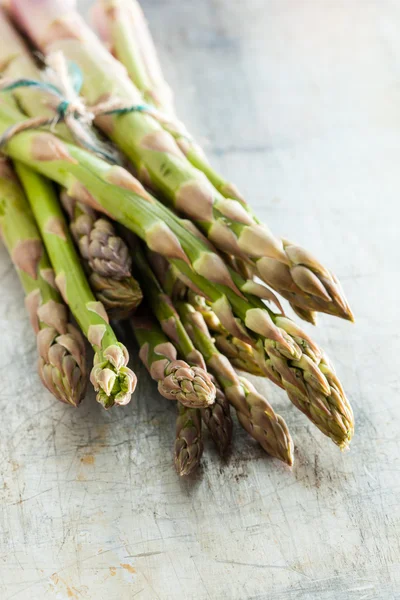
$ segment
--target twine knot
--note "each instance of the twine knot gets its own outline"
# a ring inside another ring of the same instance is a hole
[[[78,65],[72,62],[67,62],[62,52],[54,52],[47,57],[47,66],[44,72],[45,78],[40,81],[25,78],[13,79],[0,79],[0,91],[12,91],[23,88],[36,88],[46,92],[49,97],[49,104],[55,114],[50,117],[40,117],[28,118],[8,128],[0,138],[0,151],[15,134],[31,129],[38,129],[44,127],[53,127],[62,121],[65,125],[76,143],[82,147],[101,156],[111,163],[119,163],[118,155],[113,149],[95,136],[91,129],[95,117],[110,115],[122,115],[134,112],[143,112],[163,123],[167,123],[169,119],[152,106],[143,103],[134,105],[127,104],[115,97],[111,97],[105,100],[100,100],[96,105],[87,106],[80,95],[83,82],[83,75]]]

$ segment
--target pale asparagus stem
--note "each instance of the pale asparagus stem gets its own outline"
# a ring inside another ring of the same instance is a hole
[[[136,165],[143,180],[157,188],[172,205],[197,223],[210,240],[222,251],[251,262],[260,278],[300,308],[325,312],[352,320],[352,314],[337,279],[307,252],[295,244],[277,238],[255,218],[247,204],[237,199],[226,198],[210,183],[205,174],[193,167],[174,139],[157,120],[139,110],[128,114],[98,117],[97,123]],[[89,106],[112,96],[129,105],[142,103],[142,96],[128,77],[126,72],[98,40],[74,9],[74,3],[61,0],[10,0],[11,12],[20,25],[45,54],[61,50],[67,58],[76,62],[82,71],[84,78],[82,93]]]
[[[84,104],[73,87],[67,71],[68,64],[59,52],[48,58],[46,69],[42,72],[38,66],[25,42],[13,28],[7,18],[4,9],[0,8],[0,38],[2,42],[0,46],[0,74],[5,84],[22,79],[47,82],[58,88],[67,100],[84,111]],[[60,103],[59,97],[44,90],[29,86],[16,87],[8,96],[17,100],[18,104],[27,115],[41,118],[53,119],[52,129],[60,136],[69,141],[73,141],[77,137],[91,148],[104,153],[117,159],[119,156],[116,150],[101,140],[90,125],[90,119],[82,120],[68,119],[68,125],[61,122],[56,124],[58,117],[57,108]]]
[[[127,366],[129,358],[127,350],[117,339],[108,322],[108,318],[103,305],[95,300],[82,270],[54,191],[47,181],[23,165],[18,163],[16,168],[33,212],[56,275],[55,281],[63,297],[95,352],[94,363],[90,379],[97,393],[97,401],[107,408],[111,408],[114,404],[124,405],[128,403],[136,385],[136,376]]]
[[[174,461],[177,472],[180,476],[185,476],[189,475],[198,467],[203,451],[201,420],[200,410],[186,407],[178,402],[178,415],[176,423],[176,438],[174,448]]]
[[[17,132],[24,123],[17,111],[0,102],[0,135],[14,127],[14,134],[4,147],[6,153],[66,187],[72,195],[78,195],[81,200],[111,215],[142,238],[151,249],[160,253],[179,269],[181,278],[195,291],[205,296],[226,329],[233,335],[257,348],[258,353],[265,352],[265,367],[271,380],[285,389],[292,400],[320,429],[342,448],[348,445],[353,434],[353,418],[350,406],[342,390],[335,390],[324,370],[323,353],[302,330],[291,321],[267,308],[258,298],[240,291],[247,284],[236,272],[228,270],[222,260],[180,220],[148,194],[132,176],[121,168],[113,166],[74,145],[65,143],[48,133],[31,131]]]
[[[113,224],[108,218],[101,216],[91,208],[79,202],[64,190],[61,194],[61,202],[68,215],[70,228],[84,263],[90,285],[98,300],[102,302],[110,319],[124,319],[134,312],[142,300],[142,294],[139,284],[131,275],[131,258],[128,248],[121,237],[117,235]]]
[[[178,401],[190,408],[201,408],[210,404],[210,398],[215,395],[214,387],[210,387],[210,379],[203,369],[196,366],[192,367],[183,360],[177,360],[177,350],[154,320],[145,311],[141,311],[129,320],[133,331],[140,348],[139,356],[152,377],[158,384],[158,389],[161,395],[168,399]]]
[[[227,359],[216,348],[209,334],[208,329],[201,314],[188,303],[178,303],[178,311],[187,330],[199,351],[203,354],[209,369],[215,376],[222,388],[227,398],[236,410],[239,422],[253,438],[257,440],[266,452],[288,464],[293,465],[293,444],[288,430],[283,418],[276,414],[266,400],[257,392],[252,384],[245,379],[237,376]]]
[[[164,79],[152,37],[142,10],[138,2],[128,2],[116,0],[101,0],[93,6],[92,15],[95,27],[103,40],[118,59],[126,68],[129,76],[143,95],[146,102],[162,109],[166,113],[172,116],[174,112],[172,91]]]
[[[54,279],[54,274],[30,209],[21,187],[11,167],[4,158],[0,158],[0,232],[20,279],[26,295],[25,302],[32,326],[37,337],[38,363],[38,371],[44,385],[58,400],[76,407],[84,397],[87,384],[84,341],[80,333],[69,321],[67,308],[58,292]]]

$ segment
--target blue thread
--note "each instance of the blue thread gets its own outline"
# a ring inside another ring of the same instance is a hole
[[[71,102],[65,99],[59,88],[52,84],[44,81],[39,81],[26,78],[21,78],[6,86],[0,89],[0,91],[11,91],[25,87],[34,87],[52,93],[62,100],[57,107],[56,110],[62,120],[64,119]],[[68,70],[74,91],[79,95],[83,84],[83,72],[75,62],[69,60],[68,65]],[[155,108],[150,105],[144,104],[140,104],[127,107],[106,111],[101,114],[108,115],[122,115],[134,112],[153,112]],[[89,143],[85,140],[80,141],[88,149],[102,156],[107,160],[113,163],[117,162],[113,155],[95,145]],[[74,117],[79,119],[79,114]]]
[[[138,105],[133,105],[129,107],[127,107],[115,109],[110,110],[103,113],[105,115],[121,115],[128,114],[134,112],[153,112],[155,108],[151,106],[146,104],[140,104]]]
[[[50,83],[33,80],[29,79],[21,78],[6,86],[1,91],[12,91],[19,88],[24,87],[36,87],[43,90],[48,91],[56,95],[61,98],[62,96],[61,92],[57,87]]]
[[[59,114],[61,118],[64,118],[70,104],[70,102],[66,100],[63,100],[57,107],[57,109],[56,109]]]
[[[75,93],[79,95],[82,88],[84,79],[83,80],[83,75],[82,71],[78,65],[72,61],[68,61],[68,69],[69,77],[72,83],[73,88]]]

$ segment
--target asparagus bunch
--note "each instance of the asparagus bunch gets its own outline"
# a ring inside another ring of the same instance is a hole
[[[113,223],[107,218],[99,215],[91,208],[79,202],[64,190],[61,194],[61,202],[69,217],[70,230],[74,238],[85,266],[89,282],[98,300],[102,302],[110,319],[125,319],[138,307],[142,300],[142,293],[138,282],[132,277],[131,270],[132,263],[128,248],[121,237],[117,235]]]
[[[129,77],[142,94],[145,101],[162,111],[155,114],[162,127],[172,135],[179,147],[193,166],[202,171],[220,194],[226,198],[233,198],[245,204],[244,198],[235,185],[228,181],[211,166],[204,151],[189,133],[183,123],[177,119],[173,105],[171,91],[164,78],[152,38],[142,10],[137,0],[98,0],[92,11],[95,25],[101,37],[115,57],[126,67]],[[300,318],[316,325],[316,312],[290,301],[293,310]],[[246,278],[252,278],[254,273],[249,264],[238,258],[230,257],[231,265],[242,274],[246,272]]]
[[[48,182],[22,164],[17,163],[16,168],[35,217],[56,275],[55,282],[67,304],[95,352],[94,365],[91,372],[90,379],[97,393],[97,400],[107,409],[115,405],[123,405],[128,403],[136,385],[136,376],[127,366],[129,358],[127,350],[117,339],[109,324],[107,315],[102,304],[95,300],[82,270],[54,191]]]
[[[176,304],[182,324],[179,320],[179,328],[184,325],[186,337],[188,333],[198,352],[206,362],[208,368],[214,375],[220,387],[223,398],[223,404],[218,406],[221,416],[229,415],[229,428],[231,433],[232,426],[226,399],[230,401],[236,410],[241,424],[262,446],[266,451],[291,465],[293,461],[293,445],[288,430],[284,421],[280,416],[275,414],[272,408],[247,380],[236,375],[228,359],[218,351],[214,344],[202,315],[190,303],[178,302]],[[158,288],[151,275],[148,264],[143,267],[143,255],[137,260],[145,280],[145,290],[151,289],[155,309],[162,304],[164,298],[168,298],[168,305],[171,306],[171,301],[162,289]],[[221,439],[227,439],[227,425],[225,417],[224,422],[225,435]],[[166,273],[166,270],[159,269],[159,274]],[[174,308],[174,322],[178,321]],[[153,259],[163,258],[153,254]],[[153,260],[160,265],[163,261]],[[178,325],[173,328],[178,330]]]
[[[67,307],[63,302],[56,286],[54,273],[45,250],[33,216],[20,185],[10,165],[5,159],[0,157],[0,230],[4,241],[26,294],[25,302],[33,329],[37,337],[38,363],[38,372],[45,387],[59,400],[73,406],[78,406],[84,396],[87,384],[84,341],[80,333],[69,321]]]
[[[240,423],[249,434],[260,443],[264,450],[273,456],[278,458],[291,466],[293,462],[293,444],[286,424],[282,417],[276,414],[271,406],[247,379],[237,376],[228,359],[218,351],[213,342],[201,313],[197,312],[190,304],[180,302],[178,306],[179,313],[187,330],[195,344],[205,358],[208,368],[213,372],[229,401],[235,409]]]
[[[96,122],[103,130],[125,153],[136,166],[142,180],[157,189],[171,205],[197,223],[207,237],[221,250],[251,264],[260,277],[297,307],[299,313],[308,314],[312,311],[320,311],[352,320],[352,314],[336,277],[302,248],[286,240],[276,238],[265,225],[261,224],[239,194],[229,189],[227,198],[211,184],[205,174],[192,165],[174,139],[157,120],[140,110],[97,117]],[[119,108],[142,105],[143,98],[122,67],[103,46],[74,9],[74,3],[55,0],[10,0],[10,11],[20,26],[46,56],[58,50],[79,66],[84,78],[82,93],[89,106],[112,99]]]
[[[0,104],[0,134],[14,132],[4,148],[10,156],[23,162],[69,189],[70,193],[106,212],[142,238],[150,249],[159,252],[178,268],[181,277],[194,291],[198,291],[207,298],[225,328],[233,335],[252,345],[265,354],[265,367],[270,378],[287,391],[290,399],[301,410],[327,435],[342,448],[347,446],[353,434],[353,417],[351,409],[333,369],[325,355],[300,328],[287,318],[267,308],[260,299],[245,292],[247,283],[237,273],[230,271],[220,257],[173,214],[149,195],[131,175],[120,167],[112,166],[74,145],[65,143],[51,134],[35,131],[21,131],[21,115],[5,104]]]
[[[141,301],[141,291],[136,281],[132,278],[130,270],[131,266],[128,250],[122,239],[117,236],[111,222],[103,216],[99,217],[94,210],[84,206],[64,191],[62,195],[62,201],[71,222],[71,230],[83,258],[89,282],[96,296],[104,305],[110,318],[121,319],[132,313]],[[0,49],[0,70],[6,80],[25,78],[40,81],[45,78],[35,63],[24,43],[6,20],[4,13],[0,9],[0,34],[4,42]],[[15,98],[28,115],[50,117],[54,115],[55,98],[43,89],[39,91],[32,86],[17,88],[14,92]],[[71,140],[71,136],[64,125],[60,124],[55,128],[61,136]]]
[[[46,89],[10,86],[9,80],[22,77],[38,80],[41,75],[24,44],[0,12],[0,72],[9,79],[0,88],[16,88],[0,102],[0,145],[16,163],[56,272],[55,280],[96,353],[91,379],[98,390],[98,400],[107,407],[128,402],[136,378],[126,366],[127,354],[110,327],[102,304],[95,302],[80,268],[51,187],[33,170],[66,188],[62,195],[73,234],[92,286],[113,317],[126,316],[139,298],[133,298],[129,250],[116,233],[112,219],[122,224],[144,241],[156,278],[140,248],[135,250],[136,267],[158,325],[142,313],[131,321],[142,358],[163,395],[179,401],[175,461],[179,474],[188,474],[198,465],[202,451],[201,418],[208,426],[221,454],[229,447],[232,431],[229,402],[234,406],[241,424],[268,452],[291,465],[294,451],[285,422],[247,380],[237,375],[232,367],[267,376],[286,391],[292,402],[342,449],[349,444],[353,431],[353,413],[327,357],[306,334],[283,314],[279,302],[269,289],[255,282],[258,275],[287,298],[301,318],[314,322],[316,310],[353,318],[335,278],[301,249],[276,238],[257,219],[236,189],[210,167],[203,153],[174,115],[171,95],[166,90],[149,33],[136,0],[102,0],[101,14],[115,46],[112,51],[128,66],[133,85],[119,64],[108,54],[74,11],[74,2],[41,0],[29,1],[29,20],[25,9],[28,0],[10,0],[11,12],[56,67],[52,82],[62,91],[63,103]],[[87,110],[97,116],[96,122],[134,163],[143,182],[158,190],[173,208],[193,220],[183,220],[153,197],[130,173],[74,145],[74,127],[87,126]],[[68,375],[59,387],[72,397],[71,377],[78,378],[70,345],[56,351],[58,362],[46,371],[53,382]],[[82,91],[88,106],[74,94],[60,50],[81,67],[84,83]],[[63,336],[48,333],[53,324],[37,312],[38,327],[47,332],[52,352]],[[7,222],[9,244],[21,239],[27,247],[25,224],[19,232],[0,216],[0,223]],[[54,135],[37,129],[42,117],[55,120]],[[13,103],[13,96],[29,117],[39,117],[33,131]],[[143,99],[170,114],[167,118],[155,109],[141,106]],[[44,269],[38,268],[35,285],[41,289]],[[268,308],[262,300],[272,301],[277,310]],[[18,205],[10,201],[12,215]],[[206,363],[216,378],[206,372]],[[138,104],[132,111],[125,107]]]

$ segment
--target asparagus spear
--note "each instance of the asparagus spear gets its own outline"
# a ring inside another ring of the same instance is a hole
[[[229,333],[222,324],[216,315],[208,305],[204,297],[193,293],[190,289],[187,295],[187,299],[194,309],[202,314],[204,320],[207,327],[212,333],[217,349],[228,358],[232,365],[238,369],[242,370],[257,376],[266,376],[263,362],[264,356],[249,344],[237,338]]]
[[[185,361],[176,360],[177,354],[176,349],[156,323],[146,315],[142,315],[132,317],[130,321],[135,336],[140,346],[140,357],[151,375],[158,383],[158,391],[165,397],[172,400],[178,400],[178,414],[176,426],[176,437],[174,445],[174,463],[177,471],[180,476],[188,475],[198,467],[203,450],[200,411],[197,407],[207,405],[210,399],[210,392],[215,393],[214,388],[210,390],[208,374],[198,367],[191,368]]]
[[[218,351],[213,342],[202,315],[189,304],[180,302],[177,305],[180,316],[187,330],[199,351],[203,354],[208,367],[214,374],[228,399],[235,409],[240,423],[251,436],[258,441],[266,452],[288,464],[293,465],[293,444],[286,424],[282,417],[276,414],[268,402],[260,395],[249,381],[242,377],[237,376],[227,359]]]
[[[287,318],[270,310],[259,299],[244,291],[247,283],[235,271],[229,271],[219,256],[180,220],[148,194],[132,176],[122,168],[114,166],[73,145],[62,142],[51,134],[35,131],[21,131],[21,115],[6,104],[0,102],[0,135],[7,133],[6,153],[66,187],[70,193],[99,210],[103,210],[142,238],[150,249],[163,255],[179,269],[181,278],[194,290],[205,296],[224,326],[231,334],[256,347],[259,352],[265,352],[265,367],[271,380],[285,389],[293,403],[342,449],[349,444],[354,431],[353,414],[332,366],[324,354],[300,328]]]
[[[203,369],[197,366],[192,367],[183,360],[177,360],[177,350],[154,320],[141,310],[139,315],[133,316],[130,321],[135,337],[140,347],[139,356],[153,378],[158,384],[158,390],[165,398],[178,401],[190,408],[200,408],[210,405],[213,401],[215,394],[214,386],[207,374]]]
[[[246,205],[242,195],[234,184],[228,181],[211,166],[203,150],[188,132],[183,124],[176,117],[172,107],[171,94],[159,93],[158,87],[169,89],[163,77],[153,41],[146,21],[139,3],[135,0],[98,0],[93,12],[94,20],[101,37],[119,61],[125,66],[132,81],[141,92],[146,102],[152,104],[166,114],[165,119],[161,113],[159,119],[164,129],[172,135],[180,148],[192,165],[204,173],[219,193],[226,198],[233,198]],[[294,300],[291,305],[295,313],[302,319],[316,325],[316,313],[303,306],[297,306]],[[238,264],[240,271],[247,268],[247,264],[239,259],[234,259]],[[247,273],[245,277],[250,279],[251,275]],[[151,59],[149,63],[146,59],[149,55]]]
[[[178,415],[176,423],[176,438],[174,448],[174,460],[177,473],[181,476],[186,476],[192,473],[198,467],[203,451],[202,433],[200,410],[189,408],[178,402]]]
[[[172,341],[180,353],[188,363],[194,365],[203,373],[202,378],[207,375],[206,381],[208,390],[212,386],[213,398],[207,398],[208,402],[203,404],[202,416],[220,453],[225,454],[231,442],[232,434],[232,422],[228,403],[222,390],[215,380],[206,373],[206,366],[202,355],[195,347],[186,331],[176,310],[169,297],[162,288],[150,267],[143,252],[138,244],[134,244],[135,265],[137,266],[149,303],[163,330]]]
[[[126,366],[129,359],[127,350],[117,339],[110,325],[103,305],[95,300],[82,270],[55,194],[48,182],[22,164],[17,163],[16,168],[35,217],[56,274],[55,281],[71,311],[94,350],[95,354],[93,368],[91,372],[90,379],[97,393],[97,401],[107,409],[115,405],[124,405],[129,402],[136,383],[136,375]]]
[[[197,366],[204,369],[205,365],[202,355],[194,347],[181,322],[178,314],[169,296],[165,294],[149,265],[138,241],[133,237],[129,236],[129,242],[132,246],[135,260],[134,263],[139,277],[145,291],[146,298],[163,331],[167,336],[176,346],[180,353],[189,364]],[[207,399],[206,405],[213,404],[215,397],[215,391],[211,381],[209,386],[212,392]]]
[[[187,300],[197,310],[201,312],[208,327],[213,333],[217,347],[230,361],[233,366],[239,369],[250,373],[254,375],[264,376],[267,374],[263,370],[264,355],[259,353],[249,344],[237,338],[229,333],[222,324],[217,316],[208,305],[204,297],[191,291],[179,278],[179,271],[162,256],[154,252],[148,251],[147,256],[156,275],[165,292],[174,300]]]
[[[138,2],[126,2],[115,0],[105,0],[95,4],[92,11],[92,16],[96,27],[102,39],[117,58],[126,68],[129,76],[143,95],[146,102],[162,109],[166,114],[174,115],[172,90],[165,81],[152,38],[141,7]]]
[[[211,241],[221,250],[252,263],[263,280],[294,304],[304,309],[325,312],[352,320],[352,314],[336,277],[298,245],[277,238],[255,218],[247,204],[236,199],[226,198],[212,186],[204,174],[191,165],[172,136],[165,131],[157,121],[140,110],[117,115],[99,116],[96,122],[103,130],[125,153],[137,167],[143,180],[157,188],[176,209],[195,221]],[[10,0],[11,12],[19,24],[45,54],[61,50],[67,58],[74,61],[82,70],[84,81],[81,93],[90,105],[112,98],[117,98],[125,105],[142,105],[142,97],[118,62],[107,51],[74,9],[74,3],[60,0]]]
[[[54,274],[33,217],[23,192],[13,171],[5,159],[0,157],[0,228],[2,236],[26,294],[26,305],[34,331],[37,336],[38,362],[38,372],[45,387],[59,400],[73,406],[78,406],[85,394],[87,384],[84,341],[79,331],[69,322],[67,309],[59,294],[54,281]]]
[[[215,403],[201,411],[203,420],[207,427],[220,455],[225,456],[231,446],[233,431],[233,424],[229,402],[222,388],[214,376],[212,380],[216,389],[216,394]]]
[[[131,259],[128,248],[122,238],[118,236],[111,221],[103,216],[99,216],[94,210],[70,197],[65,190],[61,193],[61,201],[69,217],[70,229],[84,261],[89,282],[98,300],[102,302],[110,319],[125,319],[135,310],[142,300],[142,294],[139,284],[131,275]]]

